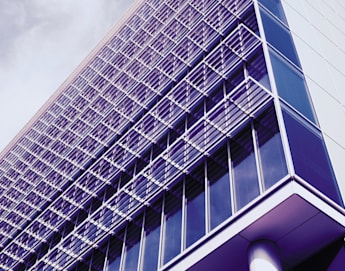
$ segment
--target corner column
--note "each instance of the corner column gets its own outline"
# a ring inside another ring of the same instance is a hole
[[[249,269],[251,271],[283,271],[278,251],[278,247],[272,241],[266,240],[260,240],[251,244],[248,251]]]

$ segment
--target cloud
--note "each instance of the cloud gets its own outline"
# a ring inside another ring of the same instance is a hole
[[[121,18],[133,1],[123,0],[49,0],[0,0],[0,79],[1,83],[0,92],[0,125],[5,128],[0,130],[0,150],[8,143],[75,68],[87,55],[110,29],[113,24]]]

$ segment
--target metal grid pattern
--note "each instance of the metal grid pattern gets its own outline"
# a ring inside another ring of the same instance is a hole
[[[169,129],[173,129],[205,99],[214,96],[213,91],[226,80],[236,68],[243,66],[249,56],[260,47],[260,40],[251,28],[252,21],[242,22],[245,15],[251,7],[251,1],[146,1],[115,35],[100,50],[75,79],[59,96],[0,162],[0,206],[0,241],[2,249],[0,256],[0,267],[8,270],[15,269],[29,257],[45,247],[45,256],[37,262],[32,270],[63,270],[103,238],[112,233],[127,220],[131,220],[137,211],[152,200],[157,193],[166,189],[224,137],[229,136],[242,122],[251,117],[271,99],[270,94],[253,78],[248,76],[235,88],[218,101],[214,107],[177,136],[173,143],[155,157],[147,157],[149,149],[163,137]]]

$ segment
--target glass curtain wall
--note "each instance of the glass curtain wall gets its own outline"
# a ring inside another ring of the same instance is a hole
[[[256,197],[287,176],[287,169],[278,126],[273,107],[272,105],[255,119],[244,125],[236,135],[223,141],[209,156],[199,162],[191,172],[187,174],[157,200],[123,230],[109,241],[108,248],[102,253],[96,249],[90,259],[98,258],[106,262],[107,270],[115,271],[122,270],[156,270],[158,266],[163,266],[187,249],[191,247],[210,232],[248,204]]]
[[[109,106],[103,120],[95,124],[85,99],[77,104],[85,107],[83,117],[97,128],[111,127],[119,132],[109,132],[116,137],[97,151],[97,160],[85,170],[73,175],[74,180],[58,201],[42,213],[43,228],[41,238],[51,238],[50,232],[45,225],[51,225],[64,233],[57,233],[46,256],[37,260],[37,269],[46,269],[52,264],[63,268],[75,262],[74,254],[86,260],[73,266],[79,270],[94,263],[110,270],[144,269],[149,270],[168,265],[180,254],[196,245],[197,241],[210,233],[287,175],[286,165],[272,99],[265,61],[252,1],[208,1],[198,5],[184,2],[180,8],[172,8],[173,3],[156,3],[160,10],[164,8],[168,14],[177,13],[178,20],[170,14],[165,25],[155,16],[150,17],[150,22],[145,25],[144,33],[151,33],[154,27],[161,27],[145,50],[141,51],[138,66],[129,62],[138,60],[129,52],[119,52],[111,57],[118,70],[127,58],[126,71],[122,71],[115,81],[102,86],[102,96],[92,96],[92,88],[88,88],[88,92],[102,109],[102,104]],[[89,127],[79,118],[71,127],[77,128],[80,137],[87,133]],[[80,156],[74,147],[70,158],[87,160],[95,155],[87,152]],[[91,74],[104,83],[103,79],[94,69],[86,68],[84,76]],[[92,150],[96,134],[85,137],[91,141],[81,141]],[[73,226],[63,227],[65,219],[74,218]],[[135,69],[145,61],[146,65],[142,72],[135,73]],[[129,41],[128,48],[139,49],[136,42]],[[127,72],[133,72],[138,78],[127,76]],[[98,249],[90,248],[91,244],[99,244]],[[28,253],[20,251],[25,258]],[[270,165],[277,166],[273,171]]]

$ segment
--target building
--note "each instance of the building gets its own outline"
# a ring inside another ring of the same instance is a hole
[[[344,247],[345,215],[343,202],[345,173],[341,162],[345,152],[344,131],[338,128],[345,118],[345,98],[342,92],[344,55],[344,5],[341,1],[245,0],[143,0],[136,3],[124,21],[111,32],[59,89],[0,156],[0,269],[5,270],[272,270],[339,270],[344,263]]]

